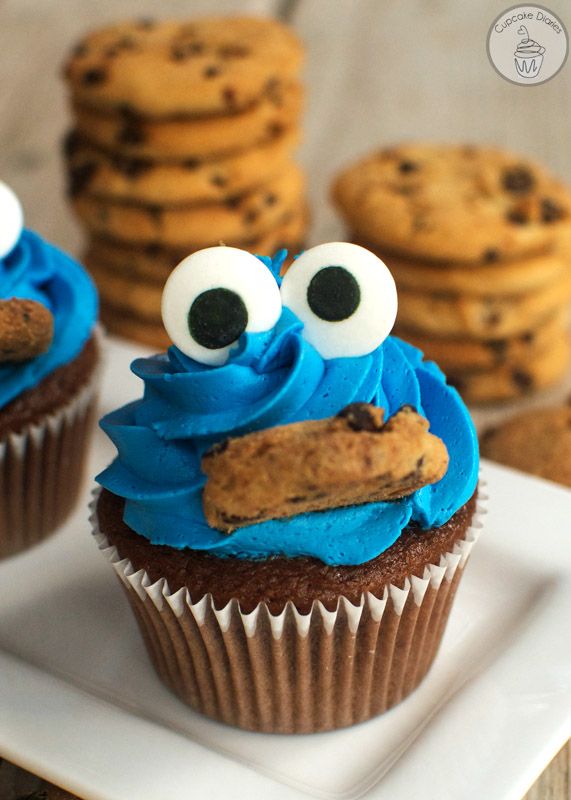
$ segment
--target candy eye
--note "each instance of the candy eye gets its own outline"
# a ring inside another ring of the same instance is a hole
[[[12,250],[18,241],[20,237],[23,227],[23,212],[22,207],[17,197],[11,188],[0,180],[0,258],[6,257]]]
[[[167,333],[178,348],[189,357],[203,364],[220,365],[225,363],[232,347],[244,332],[260,332],[270,330],[280,317],[282,309],[279,288],[271,272],[259,259],[247,252],[233,247],[220,246],[197,251],[182,261],[171,274],[164,287],[162,298],[162,318]]]
[[[356,357],[368,354],[377,348],[389,334],[395,321],[397,309],[397,294],[393,277],[384,263],[374,254],[362,247],[350,243],[334,242],[317,246],[306,251],[296,259],[283,278],[281,292],[283,305],[293,311],[304,324],[303,335],[324,358]]]

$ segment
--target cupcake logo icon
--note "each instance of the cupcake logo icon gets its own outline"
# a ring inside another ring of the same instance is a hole
[[[500,14],[492,23],[488,32],[487,49],[489,59],[496,72],[507,81],[520,85],[535,85],[544,83],[556,76],[565,64],[568,53],[568,34],[564,23],[556,14],[546,7],[534,5],[523,5],[509,8]]]
[[[523,37],[518,44],[514,54],[515,65],[517,73],[521,78],[528,79],[535,78],[538,76],[542,66],[546,49],[530,37],[529,32],[526,26],[522,25],[517,30],[517,35]]]

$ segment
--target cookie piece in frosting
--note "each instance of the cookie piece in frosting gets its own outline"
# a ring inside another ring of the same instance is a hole
[[[408,495],[425,485],[437,482],[446,472],[448,464],[447,448],[441,440],[428,432],[429,423],[410,406],[404,406],[384,424],[384,410],[367,403],[353,403],[345,408],[335,417],[323,420],[311,420],[260,431],[216,445],[203,457],[202,468],[208,477],[203,496],[204,511],[209,525],[229,533],[236,528],[265,520],[287,517],[307,512],[393,499]]]
[[[53,316],[49,310],[40,303],[30,300],[13,298],[9,300],[0,300],[0,362],[16,362],[25,361],[40,355],[48,350],[53,338]]]

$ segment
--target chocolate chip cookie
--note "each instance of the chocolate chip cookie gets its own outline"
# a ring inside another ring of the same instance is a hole
[[[300,41],[290,28],[271,18],[237,17],[210,17],[189,21],[144,19],[116,24],[90,33],[72,50],[64,69],[73,98],[89,107],[116,111],[126,109],[152,117],[186,115],[225,114],[251,105],[275,85],[298,74],[302,63],[303,51]]]
[[[469,145],[403,144],[373,153],[342,172],[333,185],[333,198],[355,235],[389,251],[442,262],[453,261],[458,266],[527,256],[549,249],[562,230],[569,231],[571,226],[571,196],[570,191],[538,165],[528,159],[499,150]]]
[[[292,128],[258,146],[220,159],[173,162],[156,161],[149,158],[119,155],[94,146],[78,134],[69,140],[67,164],[68,172],[68,194],[73,197],[86,191],[98,198],[140,203],[163,204],[192,203],[223,201],[247,192],[272,179],[284,170],[299,141],[299,133]]]
[[[536,409],[518,414],[495,428],[488,429],[481,437],[481,451],[483,456],[506,465],[571,487],[571,397],[568,404],[551,408]]]
[[[129,204],[102,200],[87,193],[77,195],[72,201],[75,212],[90,232],[133,243],[146,244],[157,242],[172,247],[187,247],[191,251],[190,245],[205,247],[213,244],[213,240],[233,241],[259,237],[280,226],[286,225],[304,202],[303,196],[305,183],[303,171],[291,161],[282,174],[262,187],[248,194],[219,203],[197,205]]]
[[[104,148],[122,156],[184,162],[192,166],[197,159],[218,157],[267,143],[281,135],[285,130],[298,128],[303,102],[303,93],[299,83],[292,83],[263,96],[256,104],[241,111],[223,116],[215,115],[196,117],[179,116],[165,119],[155,119],[142,116],[131,111],[105,112],[76,104],[73,108],[76,128],[81,136]]]

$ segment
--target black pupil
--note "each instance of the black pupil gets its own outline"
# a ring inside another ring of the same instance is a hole
[[[329,266],[320,270],[313,276],[307,291],[307,301],[312,311],[320,318],[326,321],[341,321],[352,316],[360,304],[360,287],[354,276],[346,269],[340,266]]]
[[[236,341],[246,328],[248,321],[248,315],[246,307],[240,296],[231,290],[223,288],[216,288],[204,292],[197,296],[188,312],[188,325],[191,335],[196,342],[207,349],[220,349]]]

